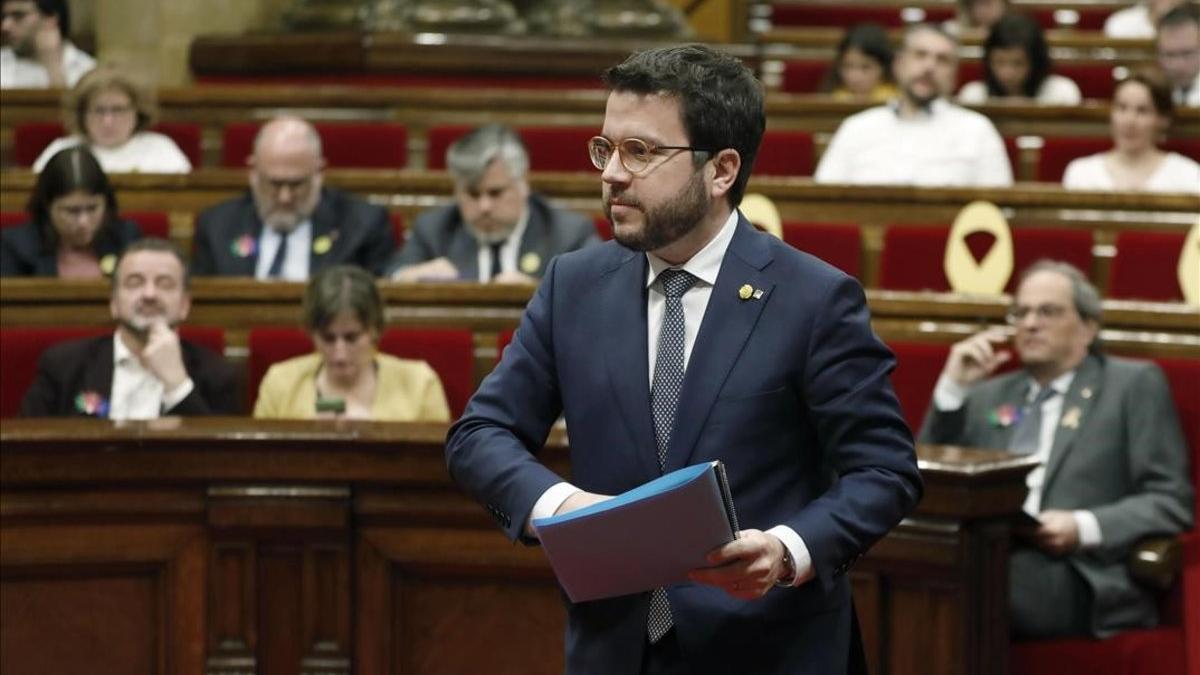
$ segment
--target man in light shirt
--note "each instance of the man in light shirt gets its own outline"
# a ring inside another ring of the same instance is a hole
[[[876,184],[942,186],[1010,186],[1013,182],[1011,166],[1002,140],[992,123],[981,114],[955,105],[945,98],[953,88],[958,61],[956,41],[938,27],[921,23],[906,30],[902,48],[892,65],[901,96],[890,103],[859,112],[843,121],[821,158],[815,176],[816,182],[839,184]]]
[[[260,279],[304,281],[320,269],[339,264],[355,264],[379,276],[395,248],[393,231],[385,209],[335,188],[324,186],[324,159],[321,139],[315,127],[299,117],[283,116],[269,121],[257,132],[252,156],[247,159],[249,191],[206,210],[196,218],[192,272],[198,276],[250,276]]]
[[[150,419],[165,415],[239,414],[236,374],[220,355],[178,338],[177,326],[186,319],[190,308],[189,283],[185,261],[175,245],[161,239],[147,238],[130,244],[117,262],[112,279],[110,312],[117,325],[115,334],[60,343],[46,350],[39,361],[36,378],[22,402],[22,416],[88,416],[115,419]]]
[[[69,7],[66,0],[0,0],[0,88],[71,88],[82,76],[95,67],[95,60],[69,41],[70,23]]]
[[[1087,635],[1104,637],[1124,629],[1153,626],[1158,621],[1154,595],[1133,582],[1125,568],[1130,548],[1145,536],[1182,532],[1192,526],[1193,489],[1189,482],[1187,449],[1165,377],[1156,364],[1102,355],[1097,348],[1101,303],[1097,291],[1076,268],[1061,262],[1039,261],[1024,272],[1008,317],[1016,332],[1011,338],[1021,369],[992,377],[1011,357],[1008,332],[991,328],[952,346],[919,437],[922,442],[1006,449],[1041,460],[1028,477],[1029,493],[1023,509],[1039,522],[1012,551],[1009,571],[1011,628],[1015,638],[1043,638]]]
[[[593,224],[582,215],[556,207],[531,190],[527,178],[529,160],[525,146],[515,131],[499,123],[481,126],[454,142],[446,151],[446,165],[454,180],[454,204],[420,213],[407,235],[405,244],[390,263],[388,275],[397,282],[467,280],[488,283],[536,283],[553,257],[598,241]]]
[[[1200,107],[1200,5],[1193,2],[1180,5],[1166,14],[1160,22],[1156,45],[1159,63],[1171,84],[1173,101],[1179,106]]]

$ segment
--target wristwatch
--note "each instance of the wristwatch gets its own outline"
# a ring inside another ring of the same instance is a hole
[[[785,544],[783,547],[784,550],[782,563],[787,571],[785,574],[776,580],[774,585],[778,587],[792,587],[795,580],[797,571],[795,563],[788,548]]]

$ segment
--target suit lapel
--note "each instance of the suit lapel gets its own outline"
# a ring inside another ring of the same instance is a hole
[[[1101,361],[1096,356],[1088,356],[1081,364],[1063,401],[1062,412],[1055,432],[1051,449],[1047,463],[1043,485],[1043,496],[1049,487],[1067,455],[1073,447],[1073,442],[1081,425],[1085,423],[1093,403],[1098,399],[1103,371]]]
[[[547,252],[545,248],[547,237],[547,223],[542,218],[539,210],[531,206],[528,221],[520,243],[517,264],[518,271],[533,276],[541,276],[547,262]]]
[[[460,279],[468,281],[478,281],[479,277],[478,256],[479,244],[460,217],[460,225],[456,230],[450,242],[447,257],[458,269]]]
[[[1007,382],[1001,389],[997,399],[998,403],[995,409],[988,411],[988,421],[989,435],[980,446],[998,449],[1008,449],[1028,398],[1031,379],[1022,371],[1018,371],[1016,375],[1009,378]],[[1002,421],[1006,414],[1006,409],[1017,415],[1008,424]]]
[[[310,276],[326,266],[335,258],[331,253],[338,245],[341,233],[328,196],[324,192],[311,218],[312,226],[312,233],[309,251],[309,272]]]
[[[621,411],[621,416],[635,445],[634,450],[643,473],[639,483],[653,479],[659,475],[650,403],[646,305],[647,292],[645,284],[648,264],[644,254],[627,251],[618,266],[609,272],[612,282],[599,285],[601,296],[597,305],[603,313],[603,321],[598,325],[610,327],[602,333],[602,349],[614,397]]]
[[[225,243],[229,248],[226,253],[235,261],[237,269],[235,274],[243,276],[255,276],[258,258],[260,254],[261,236],[263,225],[258,216],[253,199],[249,198],[248,208],[243,211],[243,216],[239,225],[234,231],[230,241]],[[249,248],[243,248],[243,239]],[[240,254],[244,250],[250,251],[245,255]]]
[[[770,299],[775,283],[761,271],[772,261],[766,239],[741,217],[724,258],[689,359],[678,404],[666,462],[668,472],[685,466],[691,457],[710,411],[764,308]],[[763,292],[759,298],[742,299],[738,291],[744,284]]]
[[[108,401],[111,411],[112,399],[112,383],[114,366],[113,351],[114,334],[103,338],[97,339],[90,358],[84,367],[82,375],[78,384],[78,390],[70,393],[70,404],[74,414],[87,414],[75,406],[77,397],[85,392],[95,392]]]

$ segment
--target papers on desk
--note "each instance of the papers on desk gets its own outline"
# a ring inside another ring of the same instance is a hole
[[[733,540],[739,528],[723,465],[718,460],[677,470],[604,502],[561,515],[532,521],[553,569],[573,603],[640,592],[686,580],[688,570],[706,566],[706,553]]]

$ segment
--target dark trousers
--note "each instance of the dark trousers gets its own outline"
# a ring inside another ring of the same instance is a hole
[[[644,649],[642,665],[640,671],[641,675],[687,675],[689,670],[682,656],[675,630],[668,631],[656,644],[647,644]]]
[[[1034,639],[1085,636],[1091,633],[1092,598],[1090,588],[1064,557],[1053,557],[1035,548],[1017,547],[1012,551],[1009,564],[1010,631],[1013,639]]]

